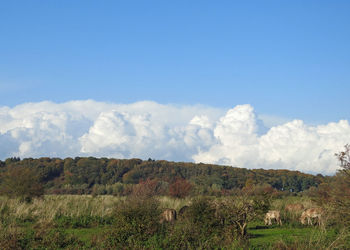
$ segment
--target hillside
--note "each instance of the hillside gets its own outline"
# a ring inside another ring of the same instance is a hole
[[[244,187],[248,183],[258,185],[269,185],[278,190],[289,190],[293,192],[299,192],[308,189],[309,187],[316,186],[323,181],[324,177],[320,175],[315,176],[297,171],[279,170],[250,169],[199,163],[171,162],[163,160],[156,161],[151,159],[144,161],[140,159],[114,159],[87,157],[81,157],[61,159],[57,158],[45,158],[36,159],[28,158],[21,160],[18,158],[10,158],[0,162],[0,169],[3,173],[6,169],[20,166],[26,168],[32,168],[39,176],[41,181],[44,185],[47,193],[90,193],[94,187],[103,187],[113,186],[118,189],[117,185],[124,187],[128,185],[136,184],[143,180],[150,179],[156,179],[164,185],[174,182],[176,178],[186,179],[199,190],[205,193],[207,189],[226,190],[231,190]]]

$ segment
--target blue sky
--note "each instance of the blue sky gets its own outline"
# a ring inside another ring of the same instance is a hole
[[[350,143],[350,69],[350,1],[344,1],[160,1],[34,1],[14,1],[0,1],[0,160],[11,156],[28,157],[49,157],[88,156],[126,158],[132,157],[213,163],[252,168],[282,168],[317,173],[333,174],[338,169],[334,153],[341,151],[346,143]]]
[[[200,104],[228,108],[241,104],[251,104],[258,112],[290,118],[297,118],[316,123],[349,118],[350,66],[350,1],[342,1],[105,1],[2,1],[0,5],[0,105],[12,106],[26,102],[49,100],[56,102],[91,99],[117,103],[130,103],[143,100],[150,100],[165,104]]]

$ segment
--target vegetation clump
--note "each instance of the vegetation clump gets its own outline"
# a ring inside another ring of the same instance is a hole
[[[28,168],[19,166],[9,167],[6,171],[1,174],[0,194],[12,198],[18,198],[22,201],[30,202],[34,197],[39,197],[43,196],[44,192],[44,188],[40,180],[38,175],[32,168]]]
[[[104,240],[105,248],[141,248],[149,243],[161,231],[160,218],[161,211],[159,205],[159,201],[153,198],[148,198],[133,196],[123,201],[120,202],[115,209],[114,214],[115,217],[112,230],[107,235]]]

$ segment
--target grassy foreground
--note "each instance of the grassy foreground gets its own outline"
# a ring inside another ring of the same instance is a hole
[[[115,214],[115,209],[125,198],[110,196],[100,196],[94,197],[87,195],[55,195],[45,196],[41,199],[34,199],[32,203],[23,203],[16,199],[10,199],[0,196],[0,214],[2,239],[0,239],[0,249],[25,249],[29,246],[39,249],[103,249],[120,243],[110,242],[113,237],[125,233],[125,231],[116,231],[116,225],[120,227],[122,218]],[[349,233],[335,227],[321,228],[301,225],[296,222],[286,223],[282,226],[275,225],[266,227],[261,219],[256,219],[248,224],[248,237],[243,241],[233,241],[225,246],[229,249],[350,249]],[[140,238],[129,244],[138,248],[168,248],[185,236],[181,234],[196,234],[198,231],[189,231],[188,221],[180,220],[173,224],[168,224],[157,229],[157,234],[153,237],[147,239],[147,233],[144,239]],[[173,208],[178,211],[182,206],[191,204],[191,199],[177,199],[166,197],[157,197],[161,210],[165,208]],[[273,201],[272,207],[276,209],[282,208],[285,202],[301,202],[306,206],[312,206],[311,202],[305,198],[293,197]],[[207,248],[216,242],[214,237],[211,242],[200,244],[193,248]],[[30,241],[39,241],[34,244]],[[206,228],[202,228],[206,234]],[[189,244],[186,248],[192,248]]]

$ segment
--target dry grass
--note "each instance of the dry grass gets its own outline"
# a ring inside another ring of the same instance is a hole
[[[191,198],[187,198],[183,199],[173,198],[166,196],[161,196],[163,197],[158,197],[158,199],[160,202],[162,208],[170,208],[174,209],[178,211],[184,206],[186,205],[190,205],[191,203]]]
[[[289,204],[292,204],[299,203],[303,204],[305,208],[309,208],[314,207],[317,205],[313,203],[310,198],[304,197],[292,196],[290,197],[286,197],[282,199],[277,199],[273,201],[272,205],[272,209],[279,210],[281,211],[284,210],[285,206]]]
[[[86,215],[103,217],[112,215],[117,203],[126,198],[107,195],[98,196],[94,197],[90,195],[48,195],[40,199],[35,199],[30,203],[25,203],[21,202],[17,199],[9,199],[4,197],[0,197],[0,215],[14,219],[21,219],[32,218],[39,222],[52,222],[56,216],[61,215],[72,217],[82,216]],[[166,196],[157,197],[159,198],[161,208],[172,208],[179,211],[183,206],[191,204],[191,198],[179,199]],[[272,209],[277,209],[283,212],[285,205],[293,203],[302,203],[307,208],[314,206],[309,199],[298,197],[289,197],[284,199],[274,201],[272,205]],[[298,222],[298,215],[294,220]]]
[[[102,217],[111,215],[117,203],[124,198],[106,195],[94,197],[90,195],[47,195],[39,199],[35,199],[30,203],[24,203],[19,201],[19,199],[11,199],[4,197],[0,197],[0,216],[3,214],[9,216],[13,219],[21,219],[32,218],[37,219],[42,222],[52,222],[56,215],[61,215],[74,217],[83,215],[98,216]],[[163,196],[165,197],[158,197],[162,208],[172,208],[179,210],[182,206],[190,204],[190,199],[179,199]]]
[[[10,216],[16,218],[37,218],[43,221],[52,221],[56,215],[75,216],[85,215],[98,216],[105,216],[111,214],[115,205],[121,198],[110,196],[103,196],[93,197],[89,195],[48,195],[50,196],[45,196],[41,199],[35,199],[30,203],[25,203],[21,202],[17,199],[10,199],[2,197],[0,199],[0,210],[5,212]]]

